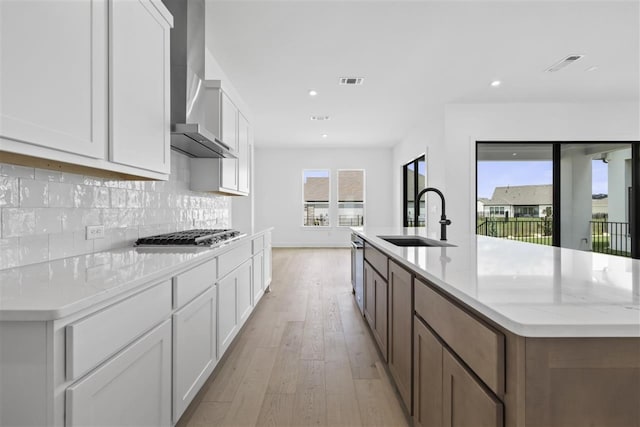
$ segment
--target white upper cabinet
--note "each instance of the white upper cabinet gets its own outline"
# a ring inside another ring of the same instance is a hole
[[[209,126],[222,142],[230,147],[230,151],[238,158],[206,159],[191,159],[191,190],[200,191],[217,192],[232,195],[248,195],[250,178],[250,143],[251,129],[248,121],[228,94],[222,89],[220,80],[208,80],[205,86],[210,100],[208,105],[211,109]]]
[[[71,171],[98,176],[115,173],[124,178],[168,179],[169,170],[170,129],[169,64],[169,32],[174,19],[159,0],[87,0],[79,1],[57,0],[1,0],[0,5],[0,150],[3,154],[3,161],[25,165]]]
[[[249,123],[245,117],[239,112],[238,129],[238,157],[237,161],[238,177],[238,190],[239,192],[248,194],[250,185],[250,132]]]
[[[162,173],[170,173],[170,78],[169,74],[170,60],[170,24],[151,0],[130,1],[126,0],[113,0],[110,10],[110,83],[111,149],[110,153],[111,161]]]
[[[105,159],[107,143],[107,0],[75,1],[37,1],[3,0],[0,4],[0,137],[36,147],[47,147],[61,151],[99,159]],[[5,149],[5,141],[0,141],[0,149]]]

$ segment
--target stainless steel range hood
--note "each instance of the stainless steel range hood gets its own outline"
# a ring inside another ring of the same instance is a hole
[[[212,130],[220,127],[210,124],[220,117],[213,117],[215,113],[211,107],[211,102],[217,102],[207,93],[204,75],[205,35],[205,0],[162,0],[174,17],[174,27],[171,33],[171,144],[173,149],[191,157],[204,158],[236,158],[230,147],[220,140],[219,136]]]

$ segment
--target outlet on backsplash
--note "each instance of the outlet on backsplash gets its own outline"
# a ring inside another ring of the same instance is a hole
[[[105,237],[104,226],[102,225],[94,225],[92,226],[86,226],[86,240],[102,239]]]

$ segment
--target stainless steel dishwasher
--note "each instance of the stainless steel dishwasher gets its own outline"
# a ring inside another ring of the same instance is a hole
[[[354,233],[352,233],[351,238],[351,280],[357,304],[361,313],[363,313],[363,305],[364,301],[363,288],[363,281],[364,243],[363,239]]]

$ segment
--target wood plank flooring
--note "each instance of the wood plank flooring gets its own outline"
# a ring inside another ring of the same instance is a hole
[[[180,421],[179,425],[198,426],[408,426],[396,393],[391,384],[367,327],[354,301],[350,279],[350,253],[348,249],[273,249],[273,279],[270,293],[265,295],[234,344],[230,355],[216,369],[213,379],[201,394],[201,401],[190,408]]]

